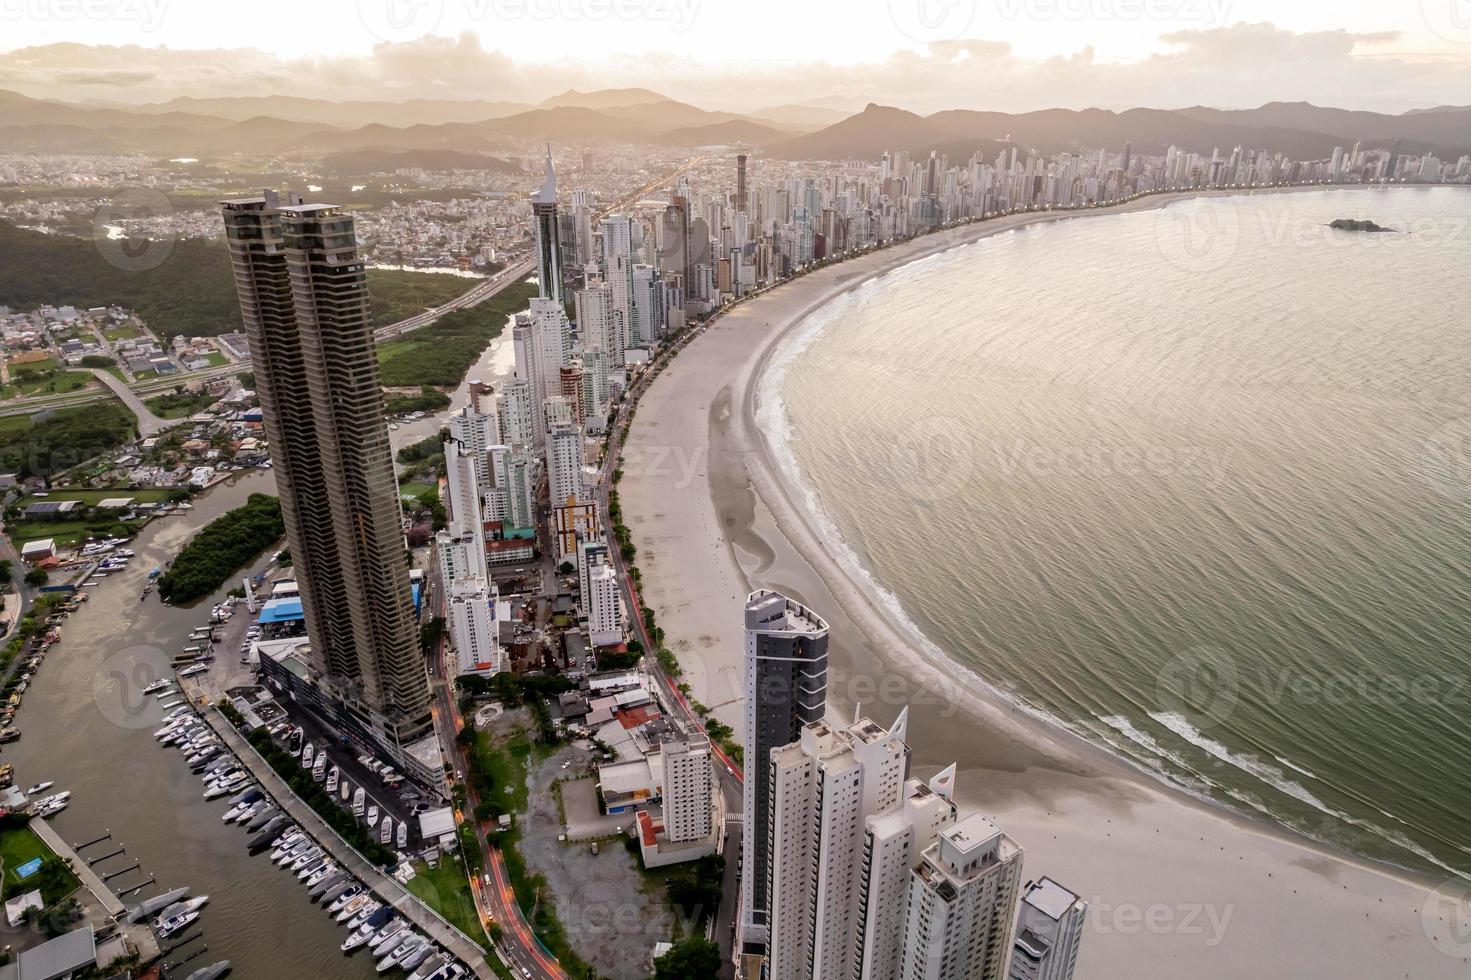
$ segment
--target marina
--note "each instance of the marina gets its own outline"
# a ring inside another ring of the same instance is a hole
[[[211,896],[197,923],[176,938],[203,931],[209,952],[172,973],[175,980],[228,961],[235,977],[311,976],[320,980],[357,980],[378,975],[373,965],[341,956],[341,933],[326,916],[305,914],[313,906],[302,884],[249,857],[239,825],[221,821],[229,795],[206,802],[199,778],[180,760],[160,750],[155,733],[191,710],[186,704],[141,693],[150,684],[173,677],[170,652],[198,643],[195,632],[239,578],[227,582],[215,596],[192,608],[136,601],[153,568],[163,567],[199,527],[242,502],[250,492],[273,490],[269,470],[223,484],[194,499],[194,508],[179,520],[153,522],[129,546],[138,553],[127,569],[108,578],[96,591],[71,597],[63,647],[58,634],[25,694],[25,708],[14,721],[26,737],[5,747],[6,761],[42,793],[70,790],[69,805],[41,824],[54,829],[59,839],[89,839],[106,826],[161,884],[187,883],[193,894]],[[268,555],[247,571],[259,571]]]

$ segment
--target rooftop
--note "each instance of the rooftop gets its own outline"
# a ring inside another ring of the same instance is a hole
[[[748,631],[774,633],[799,633],[816,635],[827,634],[828,626],[824,620],[806,607],[778,592],[767,590],[758,590],[749,594],[745,609],[745,627]]]
[[[1078,896],[1049,878],[1045,877],[1028,887],[1021,901],[1054,920],[1060,920],[1075,903],[1079,901]]]

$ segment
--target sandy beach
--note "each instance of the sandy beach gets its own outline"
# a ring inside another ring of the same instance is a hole
[[[964,675],[945,658],[932,659],[819,533],[798,489],[789,485],[756,421],[761,375],[797,323],[842,292],[899,266],[961,244],[1052,220],[1109,220],[1108,215],[1157,208],[1193,195],[1153,196],[1111,209],[1072,214],[1020,214],[930,236],[821,269],[734,308],[677,356],[643,396],[625,449],[620,498],[637,550],[645,604],[654,609],[695,696],[740,732],[743,658],[740,606],[748,590],[778,588],[818,610],[831,625],[830,717],[850,718],[856,709],[883,723],[911,704],[912,775],[925,776],[957,761],[959,805],[989,814],[1026,850],[1024,877],[1052,876],[1091,903],[1077,974],[1081,978],[1142,978],[1465,977],[1471,974],[1471,938],[1453,933],[1457,910],[1434,889],[1442,883],[1355,859],[1188,796],[1047,722],[1034,718]]]

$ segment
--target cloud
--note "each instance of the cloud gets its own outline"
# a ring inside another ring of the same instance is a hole
[[[1043,60],[1021,58],[1004,40],[967,38],[898,51],[881,62],[858,66],[809,61],[710,61],[679,54],[609,55],[600,61],[518,62],[502,51],[486,48],[474,32],[378,45],[366,56],[282,58],[252,49],[186,50],[156,47],[53,44],[0,53],[0,84],[39,97],[161,102],[181,93],[202,96],[287,94],[332,99],[473,98],[533,102],[569,88],[647,87],[704,107],[745,111],[807,99],[838,98],[856,110],[869,100],[929,112],[952,107],[1020,111],[1043,108],[1212,105],[1230,109],[1279,99],[1387,111],[1465,101],[1471,53],[1430,59],[1372,50],[1400,39],[1395,33],[1291,32],[1267,23],[1240,23],[1217,28],[1174,31],[1160,36],[1162,51],[1129,63],[1099,61],[1091,47]]]

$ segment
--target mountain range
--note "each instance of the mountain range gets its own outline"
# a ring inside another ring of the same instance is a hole
[[[640,88],[581,92],[572,89],[535,104],[485,100],[330,101],[284,96],[221,98],[182,97],[155,104],[73,103],[36,99],[0,89],[0,143],[12,152],[143,153],[211,158],[270,153],[289,158],[334,160],[342,171],[364,172],[376,159],[432,169],[511,167],[501,158],[528,140],[641,142],[674,147],[748,144],[766,156],[782,159],[875,159],[888,149],[923,155],[934,150],[956,159],[1014,144],[1051,153],[1132,144],[1137,153],[1160,153],[1170,144],[1201,153],[1241,146],[1279,151],[1298,159],[1327,158],[1336,146],[1382,147],[1398,141],[1403,153],[1435,153],[1453,159],[1471,150],[1471,106],[1445,106],[1393,115],[1280,101],[1241,111],[1194,106],[1181,109],[1051,109],[1025,113],[950,110],[924,115],[874,103],[851,115],[821,101],[784,105],[750,113],[711,111]]]

